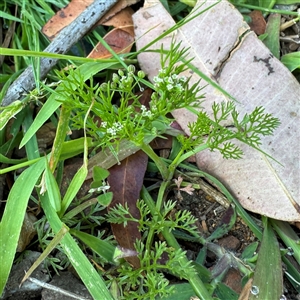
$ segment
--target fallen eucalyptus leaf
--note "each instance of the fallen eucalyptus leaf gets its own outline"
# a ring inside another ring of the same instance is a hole
[[[204,13],[199,15],[183,26],[152,45],[150,49],[160,50],[162,43],[165,49],[169,49],[173,35],[177,42],[181,42],[183,47],[188,48],[195,67],[218,84],[238,101],[236,105],[238,110],[242,115],[250,112],[256,107],[261,105],[281,121],[281,125],[274,136],[263,137],[261,149],[272,156],[275,160],[270,159],[261,153],[245,145],[236,144],[242,148],[244,155],[241,160],[224,160],[219,153],[205,150],[196,155],[198,167],[222,181],[246,209],[277,219],[292,221],[300,221],[300,189],[299,185],[300,137],[300,105],[299,101],[300,85],[292,75],[281,62],[277,60],[249,28],[242,16],[228,1],[198,1],[194,11],[198,12],[207,9]],[[140,9],[133,17],[135,28],[137,50],[141,49],[172,27],[175,22],[159,2],[153,0],[146,3],[144,8]],[[151,80],[157,74],[160,67],[160,54],[153,52],[143,52],[138,56],[139,64]],[[205,100],[201,105],[210,114],[213,102],[228,101],[226,97],[209,84],[200,92],[205,93]],[[185,109],[180,109],[172,113],[181,127],[188,133],[188,124],[196,119],[196,115]],[[193,75],[189,83],[193,84],[199,80],[199,76],[188,70],[185,75]],[[209,9],[212,4],[217,4]],[[207,84],[202,80],[203,85]]]

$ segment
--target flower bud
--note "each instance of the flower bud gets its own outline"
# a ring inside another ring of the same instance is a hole
[[[135,71],[135,66],[133,65],[129,65],[128,68],[128,72],[130,73],[134,73]]]
[[[140,70],[139,72],[138,70],[137,76],[140,78],[144,78],[145,77],[145,73],[144,72]]]

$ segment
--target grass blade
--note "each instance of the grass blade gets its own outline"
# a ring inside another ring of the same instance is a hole
[[[67,256],[86,287],[87,287],[94,299],[113,300],[113,299],[108,290],[105,283],[100,275],[96,271],[80,248],[70,234],[68,232],[61,241],[61,246],[63,247],[64,251]],[[57,234],[64,225],[59,218],[53,207],[51,205],[48,197],[47,192],[41,197],[41,203],[49,223],[55,234]]]
[[[0,294],[1,294],[6,284],[13,262],[21,229],[23,222],[28,200],[36,183],[45,167],[45,159],[42,159],[23,172],[18,178],[14,184],[9,194],[5,209],[0,225],[0,259],[1,263],[0,290]]]
[[[252,284],[251,292],[249,300],[262,299],[280,299],[283,292],[283,285],[281,256],[278,242],[269,222],[267,218],[265,218],[265,226],[261,246],[259,253],[255,271]]]

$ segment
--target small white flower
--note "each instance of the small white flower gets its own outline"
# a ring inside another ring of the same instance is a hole
[[[175,85],[176,89],[181,92],[182,90],[183,92],[183,88],[182,85],[178,83],[178,84]]]
[[[167,87],[168,91],[171,91],[173,89],[173,85],[172,84],[168,84]]]
[[[107,133],[111,134],[113,136],[117,135],[116,134],[116,130],[113,128],[108,128],[107,131]]]
[[[104,128],[108,127],[107,126],[107,122],[105,121],[101,123],[101,126]]]
[[[157,110],[157,106],[154,104],[152,105],[151,106],[151,110],[154,112],[158,111]]]
[[[172,78],[173,77],[168,77],[167,81],[166,82],[170,84],[174,84],[174,82]]]
[[[153,80],[155,83],[159,83],[163,82],[163,79],[158,76],[154,76],[153,79]]]

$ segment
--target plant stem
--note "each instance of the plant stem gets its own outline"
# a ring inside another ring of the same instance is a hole
[[[188,273],[188,278],[187,278],[192,286],[197,295],[201,299],[209,300],[213,298],[211,296],[208,292],[204,284],[197,274],[195,273],[197,272],[193,272],[189,274]],[[146,203],[152,215],[157,217],[157,219],[162,218],[161,214],[157,214],[157,206],[154,202],[152,198],[146,188],[143,185],[142,192],[141,190],[142,197]],[[173,247],[175,250],[180,249],[180,246],[177,241],[173,234],[170,232],[168,227],[165,227],[162,232],[169,246]],[[181,259],[180,263],[185,266],[189,262],[187,258],[183,258],[185,259]]]
[[[140,145],[141,149],[142,150],[152,159],[158,168],[162,176],[163,180],[167,180],[169,176],[169,172],[167,167],[165,163],[154,151],[149,144],[143,143],[144,144]]]

